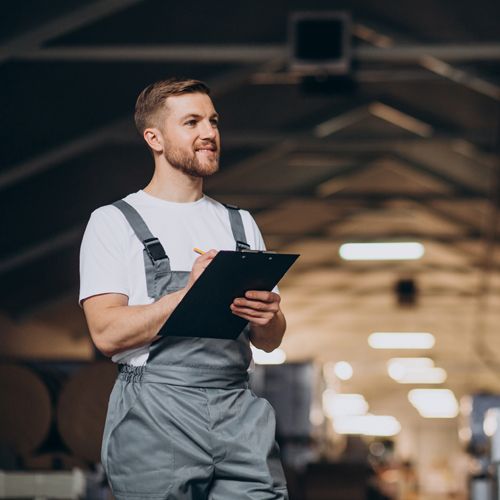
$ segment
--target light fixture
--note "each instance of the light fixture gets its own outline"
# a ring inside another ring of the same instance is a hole
[[[254,362],[261,365],[268,364],[283,364],[286,359],[286,353],[282,349],[278,348],[269,353],[255,347],[251,346]]]
[[[435,342],[435,338],[432,334],[424,332],[374,332],[368,337],[368,342],[371,347],[377,349],[429,349],[433,347]]]
[[[333,419],[333,429],[339,434],[351,434],[371,436],[393,436],[399,433],[401,429],[401,426],[399,422],[395,417],[387,415],[370,415],[351,416]]]
[[[380,242],[376,243],[345,243],[340,246],[339,253],[342,259],[347,260],[413,260],[420,259],[424,254],[424,247],[421,243],[415,242]]]
[[[408,392],[408,398],[410,402],[417,410],[422,417],[427,418],[453,418],[457,416],[459,410],[457,401],[453,392],[448,389],[414,389]]]
[[[340,394],[331,389],[328,389],[323,392],[322,402],[323,400],[323,409],[326,415],[332,418],[336,418],[341,416],[365,415],[369,407],[363,395],[359,394]]]
[[[399,383],[406,384],[436,384],[443,383],[447,377],[446,371],[441,368],[435,367],[432,359],[428,358],[393,358],[387,362],[388,373],[391,378]]]
[[[498,428],[498,416],[499,418],[498,412],[498,408],[491,408],[485,412],[485,416],[483,422],[483,430],[487,437],[491,437],[495,434]]]
[[[341,380],[345,381],[351,379],[353,375],[353,369],[351,364],[345,361],[340,361],[336,363],[335,362],[334,369],[335,375]]]

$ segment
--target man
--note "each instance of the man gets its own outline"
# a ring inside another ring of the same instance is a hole
[[[271,351],[280,345],[286,327],[278,293],[251,291],[233,301],[231,308],[233,313],[249,321],[249,325],[236,340],[158,336],[160,328],[219,250],[265,249],[261,234],[249,213],[219,203],[203,194],[203,178],[218,171],[220,144],[218,118],[206,85],[196,80],[171,79],[153,83],[141,93],[136,103],[135,122],[154,157],[155,170],[150,183],[144,188],[111,205],[102,207],[92,213],[82,242],[80,265],[81,280],[80,297],[93,341],[99,350],[119,364],[119,375],[111,394],[102,447],[102,461],[116,499],[287,499],[286,485],[275,440],[275,416],[268,402],[255,396],[248,388],[248,367],[251,361],[250,340],[256,348]],[[199,257],[192,251],[195,246],[209,251]]]

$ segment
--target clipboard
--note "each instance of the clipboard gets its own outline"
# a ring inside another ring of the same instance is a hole
[[[236,297],[244,297],[245,292],[251,290],[271,291],[299,256],[298,254],[285,254],[261,251],[245,250],[243,251],[219,251],[215,257],[200,276],[169,317],[159,332],[161,336],[199,337],[229,339],[236,339],[248,323],[248,321],[233,314],[230,308],[231,304]]]

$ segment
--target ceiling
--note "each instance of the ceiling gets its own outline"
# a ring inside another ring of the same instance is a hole
[[[500,257],[495,253],[497,232],[500,75],[500,4],[485,0],[448,2],[444,0],[413,2],[361,0],[349,1],[270,1],[260,5],[227,1],[178,3],[155,0],[50,1],[3,4],[0,19],[0,212],[3,218],[0,251],[0,323],[3,332],[58,333],[58,356],[89,357],[91,352],[77,301],[79,243],[90,212],[144,186],[153,172],[150,155],[133,129],[132,114],[136,96],[149,82],[171,75],[191,76],[208,82],[220,117],[223,146],[221,172],[206,182],[206,193],[222,201],[234,203],[253,212],[270,249],[301,254],[299,261],[280,286],[289,326],[284,345],[289,360],[351,361],[355,374],[344,390],[362,391],[372,402],[406,391],[386,376],[385,363],[389,357],[406,353],[373,351],[366,341],[372,331],[413,330],[434,332],[437,340],[431,355],[450,374],[445,385],[460,394],[483,390],[500,391],[500,341],[496,338],[500,315]],[[287,21],[289,13],[298,10],[343,10],[353,14],[353,86],[329,89],[308,85],[287,68]],[[413,262],[359,263],[341,261],[337,250],[344,241],[418,240],[425,244],[425,258]],[[399,279],[414,279],[418,290],[416,306],[399,307],[393,287]],[[48,357],[46,344],[33,355]]]

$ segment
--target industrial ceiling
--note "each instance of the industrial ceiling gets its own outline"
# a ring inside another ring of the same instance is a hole
[[[280,285],[289,328],[283,345],[289,360],[350,361],[355,371],[345,390],[363,392],[369,401],[384,401],[405,391],[386,375],[385,363],[389,357],[406,353],[375,351],[366,344],[371,331],[430,331],[437,337],[432,359],[449,373],[445,385],[460,395],[483,390],[500,391],[500,258],[497,252],[499,172],[500,3],[486,0],[448,2],[444,0],[413,2],[362,0],[349,1],[171,2],[161,0],[33,1],[3,3],[0,24],[0,204],[2,231],[0,251],[0,325],[18,338],[58,338],[50,347],[53,356],[91,356],[83,316],[77,305],[79,243],[91,211],[145,186],[152,173],[152,159],[133,128],[132,115],[136,96],[149,82],[172,75],[189,76],[208,82],[220,117],[223,148],[220,173],[206,182],[206,194],[250,210],[258,221],[269,249],[301,253],[300,261]],[[303,11],[345,10],[353,15],[353,87],[313,92],[287,65],[287,26],[289,13]],[[344,241],[419,241],[426,246],[423,259],[409,262],[345,262],[337,252]],[[414,305],[399,305],[394,287],[399,280],[412,280],[416,289]],[[49,346],[41,340],[30,355],[50,357]]]

